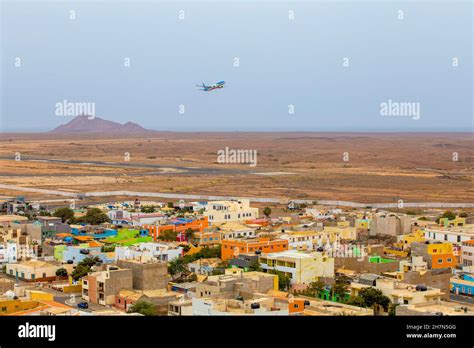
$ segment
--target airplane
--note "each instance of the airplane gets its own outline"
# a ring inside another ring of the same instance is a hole
[[[225,81],[220,81],[212,85],[206,86],[203,82],[202,85],[195,85],[198,87],[202,88],[201,91],[211,91],[216,89],[220,89],[224,87],[225,83]]]

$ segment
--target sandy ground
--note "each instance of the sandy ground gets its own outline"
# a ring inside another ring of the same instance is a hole
[[[158,133],[152,135],[117,138],[97,138],[81,135],[69,136],[0,134],[0,182],[31,187],[70,190],[78,192],[113,190],[126,190],[143,191],[313,199],[331,199],[367,202],[391,202],[401,199],[406,201],[457,202],[474,202],[473,172],[474,164],[474,148],[471,134],[428,133],[361,134],[357,133]],[[217,164],[217,151],[225,148],[257,150],[258,160],[256,168],[246,164]],[[124,153],[130,153],[130,161],[135,167],[119,167],[112,164],[105,165],[37,162],[28,160],[14,161],[13,156],[18,152],[24,158],[53,159],[125,163]],[[181,167],[239,170],[239,174],[186,173]],[[144,168],[140,164],[165,166],[161,168]],[[4,190],[0,194],[12,194]],[[459,159],[453,162],[456,153]]]

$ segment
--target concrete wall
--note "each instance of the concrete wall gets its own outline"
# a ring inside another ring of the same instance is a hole
[[[378,234],[385,235],[392,235],[392,236],[410,233],[411,229],[411,216],[391,216],[388,214],[386,215],[379,215],[375,216],[372,222],[370,230],[370,235],[374,235]]]
[[[368,261],[368,257],[364,257],[363,259],[351,257],[344,258],[335,258],[335,269],[342,268],[355,271],[357,273],[369,273],[380,274],[384,272],[390,272],[397,271],[400,263],[396,261],[387,263],[371,263]]]
[[[27,235],[30,236],[30,240],[35,241],[41,244],[43,239],[42,238],[42,227],[41,225],[33,224],[23,224],[25,225],[21,225],[21,229],[22,233]]]
[[[169,306],[169,303],[176,300],[176,296],[175,294],[171,294],[168,296],[150,297],[146,296],[145,295],[146,301],[153,303],[156,307],[156,308],[158,315],[167,315]]]
[[[430,270],[423,274],[415,271],[409,272],[404,273],[404,278],[403,283],[415,285],[425,285],[429,287],[438,288],[445,294],[442,298],[445,299],[449,299],[450,285],[450,281],[451,273],[449,270],[443,271],[439,270]]]
[[[166,288],[169,281],[167,270],[167,262],[140,263],[127,260],[118,260],[117,262],[118,266],[122,268],[126,268],[131,270],[133,275],[133,289],[138,290],[148,290],[161,289]]]
[[[115,297],[121,290],[126,289],[132,290],[133,285],[132,270],[128,269],[122,269],[115,271],[110,271],[110,278],[106,279],[105,284],[105,299],[107,304],[115,304]]]
[[[1,279],[0,280],[0,294],[4,294],[6,292],[10,290],[14,291],[14,286],[15,282],[12,280],[5,278]]]

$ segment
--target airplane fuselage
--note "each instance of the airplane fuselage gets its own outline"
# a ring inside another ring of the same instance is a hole
[[[205,91],[211,91],[216,89],[220,89],[224,87],[225,82],[223,81],[221,81],[217,83],[209,86],[207,86],[203,83],[202,85],[196,85],[201,88],[203,88],[200,90]]]

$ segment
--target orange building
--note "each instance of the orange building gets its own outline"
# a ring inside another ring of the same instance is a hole
[[[452,253],[448,254],[438,254],[432,255],[432,266],[430,266],[434,269],[445,268],[455,268],[457,264],[456,256]]]
[[[206,232],[199,232],[195,233],[193,243],[198,245],[201,246],[209,246],[216,245],[220,244],[221,240],[221,233],[217,231],[210,231]]]
[[[246,220],[244,224],[251,225],[268,226],[269,224],[269,220],[264,218],[256,218],[258,219],[254,219]]]
[[[141,228],[148,230],[150,236],[152,236],[154,241],[157,241],[157,237],[161,234],[160,233],[166,230],[171,230],[180,234],[184,234],[185,230],[191,229],[197,232],[203,232],[205,228],[209,227],[208,218],[203,216],[202,218],[194,220],[189,222],[185,222],[177,224],[157,225],[145,225]]]
[[[457,263],[457,259],[454,253],[454,248],[452,243],[448,242],[430,241],[424,243],[416,242],[411,243],[411,250],[412,254],[417,255],[423,256],[425,261],[428,263],[428,267],[434,269],[448,268],[452,268],[456,267]]]
[[[299,298],[294,298],[287,301],[289,302],[288,305],[289,313],[290,315],[295,314],[303,313],[305,308],[305,303],[306,305],[307,300]]]
[[[288,250],[288,240],[283,240],[279,239],[271,240],[268,238],[257,238],[253,239],[232,239],[222,240],[221,245],[221,258],[223,261],[231,259],[235,257],[241,253],[252,253],[258,251],[263,253],[267,253],[278,252]]]

